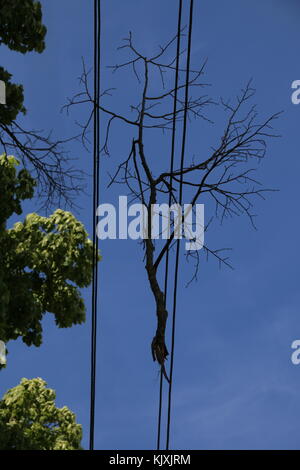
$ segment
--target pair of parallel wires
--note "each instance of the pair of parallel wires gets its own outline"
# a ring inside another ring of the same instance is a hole
[[[177,301],[178,279],[180,244],[180,240],[178,237],[176,245],[175,265],[173,289],[172,331],[171,338],[170,368],[168,390],[167,418],[166,441],[166,450],[169,450],[170,441],[171,419],[174,358],[175,344],[176,319]],[[185,94],[184,107],[183,127],[181,149],[180,168],[181,172],[179,184],[179,205],[182,206],[183,188],[183,175],[182,171],[184,167],[186,141],[189,93],[189,86],[190,64],[192,41],[193,10],[194,6],[194,1],[190,0],[189,18],[188,41],[186,60]],[[178,9],[177,44],[175,74],[172,131],[171,156],[170,159],[170,174],[172,175],[174,168],[175,153],[176,131],[177,105],[177,101],[179,78],[179,65],[181,45],[182,18],[183,0],[179,0]],[[157,435],[157,450],[160,449],[162,421],[163,389],[163,375],[161,371],[160,377],[159,400],[158,422]],[[165,301],[165,307],[167,302],[167,298],[169,271],[169,248],[166,254],[164,287]],[[171,205],[171,201],[172,195],[170,191],[169,198],[169,208]],[[172,188],[172,176],[170,176],[170,188]]]
[[[90,427],[89,450],[94,450],[95,413],[96,377],[97,330],[98,291],[98,253],[99,243],[96,231],[96,211],[99,205],[100,175],[100,83],[100,48],[101,26],[101,5],[100,0],[94,0],[94,22],[93,26],[94,32],[94,81],[93,126],[93,213],[92,217],[93,223],[93,248],[92,273],[92,316],[91,339],[91,366],[90,389]]]

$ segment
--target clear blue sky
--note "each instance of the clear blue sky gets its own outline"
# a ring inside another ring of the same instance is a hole
[[[192,60],[194,68],[208,58],[205,80],[213,85],[208,90],[213,98],[224,97],[233,98],[252,76],[257,92],[255,100],[262,117],[285,110],[276,128],[283,138],[269,142],[268,156],[260,165],[258,176],[266,186],[281,189],[256,205],[258,231],[254,231],[246,218],[237,218],[214,226],[206,236],[206,243],[213,248],[228,246],[234,248],[230,259],[236,270],[220,269],[214,260],[202,261],[198,282],[185,289],[191,266],[181,261],[174,377],[173,413],[171,447],[175,449],[300,449],[300,368],[291,363],[291,342],[300,338],[299,245],[299,151],[300,107],[291,103],[291,82],[300,78],[298,46],[300,39],[300,3],[296,0],[268,0],[247,2],[238,0],[196,0]],[[100,311],[98,344],[97,397],[95,448],[100,449],[150,449],[155,447],[159,375],[150,353],[150,343],[155,330],[155,307],[148,287],[140,245],[133,241],[115,240],[100,243],[103,259],[100,265]],[[59,112],[67,97],[77,93],[83,55],[88,66],[92,66],[92,1],[74,0],[43,0],[44,20],[48,30],[46,51],[42,54],[20,55],[1,47],[1,64],[14,75],[14,80],[24,84],[28,113],[26,120],[27,127],[54,129],[58,136],[72,135],[77,131],[73,119],[82,117],[78,111],[69,117]],[[70,406],[85,430],[83,444],[87,448],[89,413],[90,289],[84,292],[88,310],[87,324],[66,330],[58,330],[49,314],[44,319],[44,343],[39,349],[29,348],[20,341],[10,343],[7,369],[1,372],[0,393],[18,384],[21,378],[43,377],[57,393],[57,404]],[[119,91],[104,103],[127,113],[137,87],[131,74],[112,74],[104,66],[120,61],[125,56],[115,50],[130,29],[148,55],[175,33],[177,1],[111,0],[103,2],[103,22],[102,87],[119,86]],[[106,191],[107,173],[126,155],[131,137],[124,126],[116,125],[111,156],[102,160],[101,202],[112,202],[126,190],[118,186]],[[215,145],[223,128],[217,125],[212,128],[200,121],[189,135],[189,151],[199,154],[209,145]],[[91,197],[82,195],[77,202],[81,205],[78,215],[91,234]],[[77,144],[69,148],[82,168],[91,168],[91,156]],[[26,213],[37,209],[33,201],[25,206]],[[158,152],[155,138],[148,149]]]

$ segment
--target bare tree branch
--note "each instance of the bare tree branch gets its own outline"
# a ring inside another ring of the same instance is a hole
[[[114,175],[110,177],[109,187],[112,183],[125,184],[133,198],[137,199],[147,207],[148,227],[148,236],[143,241],[145,253],[145,265],[151,290],[156,304],[157,328],[152,343],[152,351],[153,359],[158,361],[166,378],[165,363],[168,353],[165,341],[165,333],[168,313],[165,307],[164,293],[158,282],[158,269],[167,252],[175,241],[175,226],[173,222],[171,235],[164,243],[158,254],[156,254],[155,242],[152,238],[152,208],[158,201],[163,202],[171,193],[171,200],[176,201],[176,191],[181,180],[184,187],[189,189],[190,204],[193,210],[198,202],[208,196],[215,205],[215,216],[220,218],[221,222],[226,217],[245,214],[254,226],[253,201],[255,197],[263,198],[265,193],[272,190],[263,187],[252,175],[256,168],[255,164],[266,156],[266,139],[277,136],[272,129],[273,122],[279,117],[280,112],[260,121],[255,106],[248,106],[255,93],[250,81],[233,102],[221,100],[218,104],[206,95],[188,99],[187,111],[190,116],[211,122],[202,111],[209,105],[219,105],[227,114],[225,126],[218,145],[204,158],[193,161],[182,169],[178,168],[171,172],[167,169],[155,176],[153,168],[153,157],[149,155],[149,149],[145,138],[158,129],[164,131],[173,129],[170,124],[174,117],[179,122],[184,111],[184,101],[178,97],[178,108],[175,117],[172,110],[175,88],[166,89],[166,74],[172,75],[174,68],[174,60],[163,62],[165,53],[171,48],[174,43],[176,36],[160,49],[159,53],[148,58],[134,46],[131,31],[119,50],[129,50],[133,56],[131,59],[111,67],[113,73],[124,67],[133,67],[134,75],[139,85],[139,104],[135,106],[131,105],[131,110],[136,113],[136,119],[131,119],[101,105],[100,109],[109,116],[103,148],[104,154],[109,154],[109,137],[114,120],[120,120],[132,130],[134,135],[129,155],[126,160],[119,164]],[[93,106],[93,99],[89,91],[88,74],[84,68],[81,80],[85,91],[76,95],[66,106],[68,111],[71,106],[89,102]],[[232,267],[227,257],[222,253],[229,248],[212,249],[205,245],[203,250],[207,257],[211,255],[222,265]],[[190,87],[197,90],[208,85],[200,82],[205,64],[198,70],[191,70]],[[153,97],[150,93],[151,78],[153,73],[159,73],[162,79],[162,92]],[[196,250],[186,253],[187,260],[193,259],[195,263],[195,270],[190,282],[197,279],[197,275],[200,264],[200,252]],[[185,69],[179,69],[180,74],[177,93],[184,89],[183,75]],[[165,169],[169,167],[169,156],[158,155]],[[89,126],[88,122],[82,126],[84,137]]]

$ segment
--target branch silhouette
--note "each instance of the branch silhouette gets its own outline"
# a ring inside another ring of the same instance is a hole
[[[149,135],[153,139],[159,130],[165,133],[173,129],[171,125],[174,118],[176,123],[180,123],[185,109],[184,101],[179,96],[185,85],[183,80],[184,68],[179,68],[180,76],[177,90],[166,85],[173,74],[175,58],[166,60],[177,37],[172,38],[166,45],[160,47],[159,52],[151,57],[146,56],[135,46],[131,32],[118,49],[128,51],[130,57],[126,61],[109,67],[113,73],[125,68],[132,69],[133,76],[137,83],[138,105],[130,105],[131,111],[135,114],[134,119],[100,104],[100,109],[108,118],[102,151],[105,156],[110,154],[110,139],[113,123],[118,120],[128,127],[129,145],[130,150],[127,158],[117,165],[115,173],[109,176],[110,180],[108,186],[115,184],[125,184],[133,200],[138,200],[147,207],[148,228],[147,237],[143,241],[145,266],[150,286],[156,305],[157,328],[151,346],[153,359],[159,363],[166,379],[165,362],[168,355],[165,338],[168,313],[166,309],[163,290],[158,280],[159,268],[169,249],[174,244],[176,228],[172,221],[170,237],[166,240],[158,253],[152,235],[152,206],[171,195],[171,199],[176,205],[178,184],[182,178],[183,187],[188,188],[192,211],[198,202],[208,195],[215,205],[215,216],[222,221],[227,217],[245,214],[254,227],[253,205],[255,197],[264,198],[266,192],[274,190],[263,187],[253,175],[258,162],[265,157],[268,138],[278,137],[271,126],[281,113],[276,113],[261,121],[255,106],[251,104],[255,91],[249,81],[233,102],[222,100],[217,102],[204,94],[188,100],[187,111],[189,119],[199,119],[214,124],[204,113],[208,106],[218,106],[226,112],[226,121],[218,143],[203,159],[192,161],[184,169],[165,170],[154,175],[158,156],[150,154]],[[68,111],[72,106],[89,103],[93,106],[93,97],[89,90],[89,74],[83,61],[83,72],[81,78],[82,91],[69,100],[65,107]],[[200,90],[209,85],[201,81],[206,63],[198,70],[190,69],[189,87],[194,90]],[[204,246],[204,252],[215,257],[219,264],[232,267],[226,254],[228,248],[214,249]],[[195,270],[190,282],[196,280],[199,267],[199,250],[187,252],[186,258],[195,260]],[[156,96],[151,93],[151,83],[155,74],[161,78],[161,90]],[[88,121],[81,126],[81,137],[84,145],[88,144],[87,135],[92,115],[92,110]],[[162,164],[166,169],[169,165],[169,156],[159,155]],[[175,115],[171,105],[174,99],[175,91],[177,91],[177,109]],[[110,96],[113,89],[108,89],[101,93],[102,98]],[[211,220],[204,228],[209,227]]]

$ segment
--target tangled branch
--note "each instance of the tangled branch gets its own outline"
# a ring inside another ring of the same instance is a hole
[[[176,89],[167,87],[168,76],[173,74],[175,59],[164,62],[164,57],[174,43],[176,37],[172,38],[157,54],[150,57],[144,56],[133,43],[131,32],[120,49],[129,51],[131,57],[126,61],[110,67],[114,73],[123,68],[131,68],[139,87],[139,104],[129,106],[136,116],[132,118],[100,105],[101,110],[108,118],[102,153],[110,154],[109,142],[113,123],[118,120],[131,129],[134,136],[129,145],[130,150],[127,158],[117,166],[115,174],[110,175],[109,186],[115,183],[126,185],[132,198],[139,201],[147,207],[148,225],[148,237],[143,240],[145,255],[145,265],[151,290],[156,304],[157,328],[152,343],[152,351],[153,359],[158,361],[166,378],[165,363],[168,353],[165,341],[165,335],[168,313],[165,306],[164,293],[158,281],[158,269],[175,239],[175,228],[173,223],[171,234],[157,254],[154,240],[151,235],[151,209],[153,205],[170,195],[173,202],[177,202],[176,192],[180,181],[188,190],[190,195],[190,203],[193,209],[199,201],[208,195],[215,205],[215,216],[222,220],[227,217],[245,214],[254,226],[253,201],[255,197],[264,198],[265,192],[271,190],[263,187],[258,180],[253,177],[257,162],[266,156],[266,139],[276,136],[271,126],[281,113],[277,113],[260,122],[255,106],[249,105],[255,93],[250,81],[233,102],[221,100],[218,104],[206,95],[189,98],[187,109],[189,118],[210,120],[205,116],[204,111],[209,105],[220,105],[227,114],[225,126],[217,146],[203,159],[191,162],[182,169],[166,170],[154,176],[153,164],[154,158],[149,155],[145,137],[158,130],[167,131],[172,129],[171,123],[174,117],[176,122],[180,122],[184,111],[184,101],[178,97],[176,116],[171,109]],[[84,103],[93,104],[93,98],[89,90],[88,75],[84,65],[81,80],[83,91],[67,101],[66,109]],[[189,88],[198,90],[208,85],[200,81],[204,71],[205,64],[198,70],[190,70]],[[231,267],[228,257],[222,254],[226,248],[214,250],[204,245],[204,252],[215,257],[219,263]],[[161,78],[162,92],[154,96],[150,92],[151,78],[156,72]],[[196,279],[199,266],[199,250],[189,252],[185,257],[195,259],[195,271],[191,281]],[[177,90],[178,96],[185,85],[182,76],[187,71],[183,68],[179,68],[180,77]],[[82,126],[82,140],[86,144],[86,136],[92,117]],[[169,157],[165,155],[158,155],[166,169],[169,165]],[[110,94],[112,89],[102,92],[102,97]]]

